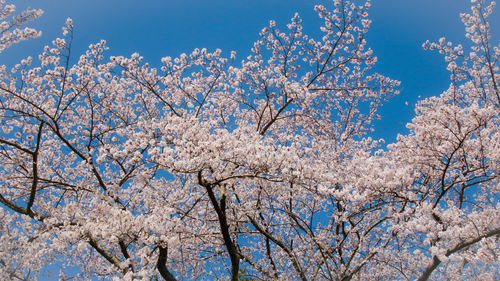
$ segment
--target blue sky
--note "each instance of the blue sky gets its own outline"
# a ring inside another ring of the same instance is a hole
[[[75,27],[73,50],[75,60],[92,43],[105,39],[110,47],[108,55],[129,55],[134,52],[138,52],[153,65],[158,65],[162,56],[176,56],[183,52],[188,52],[195,48],[220,49],[228,56],[231,50],[237,51],[238,59],[246,57],[260,30],[272,19],[276,20],[278,26],[284,26],[296,11],[304,20],[305,31],[318,32],[319,22],[312,5],[319,3],[327,5],[331,1],[323,0],[313,1],[305,0],[98,0],[17,0],[18,11],[27,6],[44,9],[44,15],[31,25],[43,31],[41,38],[21,43],[0,54],[0,63],[11,65],[27,55],[35,56],[47,44],[60,35],[66,18],[72,17]],[[381,109],[382,120],[376,122],[374,137],[393,141],[398,133],[406,133],[405,126],[413,114],[413,106],[420,96],[425,97],[439,94],[448,87],[449,82],[443,58],[437,53],[422,50],[421,45],[427,39],[434,41],[445,35],[453,42],[464,42],[464,29],[458,13],[469,11],[470,0],[373,0],[371,12],[372,27],[368,35],[368,44],[379,58],[376,71],[402,82],[399,96],[392,99]],[[500,13],[496,10],[491,19],[493,28],[500,26]],[[493,30],[493,42],[498,42],[500,33],[498,28]]]

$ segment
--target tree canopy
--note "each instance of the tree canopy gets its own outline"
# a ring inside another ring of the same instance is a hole
[[[370,138],[378,108],[398,91],[399,82],[372,70],[377,59],[365,40],[370,24],[370,1],[335,0],[328,6],[314,6],[322,21],[320,37],[304,33],[301,18],[297,13],[286,27],[278,27],[274,21],[261,31],[259,40],[254,43],[251,55],[239,62],[234,51],[226,58],[220,50],[197,49],[175,58],[163,57],[160,67],[154,67],[137,52],[128,57],[108,55],[105,40],[91,45],[75,64],[70,63],[73,22],[68,18],[63,34],[34,58],[28,57],[12,68],[0,65],[0,280],[36,280],[42,268],[57,264],[60,280],[333,280],[391,280],[466,279],[495,280],[499,273],[500,204],[499,200],[500,136],[499,124],[500,98],[498,64],[500,47],[492,44],[487,19],[496,3],[473,0],[471,14],[461,14],[470,47],[449,43],[444,37],[423,47],[442,53],[448,63],[451,87],[440,95],[424,99],[415,106],[415,118],[407,125],[409,132],[388,145]],[[0,52],[20,41],[38,36],[39,31],[22,27],[42,13],[31,9],[14,16],[14,7],[1,1]]]

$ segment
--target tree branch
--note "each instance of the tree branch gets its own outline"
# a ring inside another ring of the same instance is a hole
[[[43,120],[40,125],[38,130],[36,147],[32,155],[32,168],[33,178],[31,190],[29,200],[27,205],[26,210],[28,213],[32,213],[31,207],[33,206],[36,194],[38,182],[38,158],[41,139],[42,131],[44,123]]]
[[[240,257],[236,248],[233,241],[232,241],[226,216],[225,211],[226,198],[225,194],[221,195],[220,204],[219,204],[212,189],[212,185],[203,180],[200,170],[198,173],[198,183],[206,189],[211,202],[215,210],[218,217],[219,224],[224,243],[228,251],[230,257],[232,269],[231,270],[231,281],[237,281],[239,274],[239,269]]]
[[[177,281],[167,268],[166,265],[168,254],[168,252],[166,248],[159,246],[159,253],[158,257],[157,264],[156,266],[161,276],[167,281]]]
[[[485,238],[496,236],[500,236],[500,227],[489,231],[484,234],[477,237],[468,239],[460,243],[451,249],[448,250],[445,255],[447,257],[459,251],[480,241]],[[433,271],[438,267],[441,262],[437,256],[434,256],[432,261],[426,268],[422,274],[417,281],[424,281],[428,280]]]

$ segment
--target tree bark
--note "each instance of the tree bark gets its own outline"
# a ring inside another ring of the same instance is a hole
[[[177,281],[175,277],[169,271],[166,266],[167,258],[167,249],[163,247],[159,246],[159,253],[157,263],[157,268],[160,274],[163,278],[164,280],[169,281]]]

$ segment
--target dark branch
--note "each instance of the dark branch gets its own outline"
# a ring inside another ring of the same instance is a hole
[[[164,280],[169,281],[177,281],[175,278],[166,267],[167,257],[168,252],[166,248],[160,246],[159,249],[159,253],[157,263],[157,268],[160,274],[163,278]]]
[[[457,252],[478,242],[485,238],[496,236],[500,236],[500,228],[496,228],[487,232],[486,233],[475,238],[471,238],[464,241],[460,243],[451,249],[448,250],[445,255],[447,257]],[[437,256],[434,256],[432,261],[427,267],[418,280],[419,281],[424,281],[428,280],[433,271],[439,266],[441,262]]]

